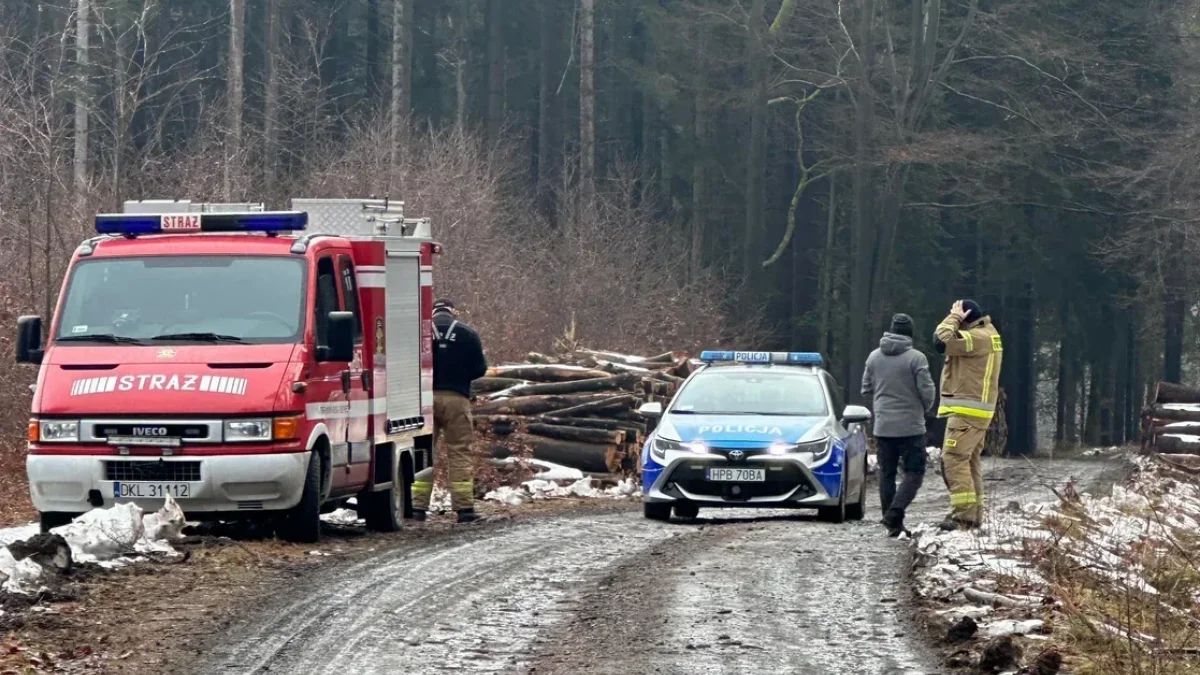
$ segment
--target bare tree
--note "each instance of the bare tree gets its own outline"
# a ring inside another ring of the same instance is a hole
[[[75,95],[74,112],[74,187],[78,194],[82,194],[88,183],[89,137],[89,116],[91,100],[89,64],[90,65],[89,43],[90,39],[90,0],[77,0],[76,13],[76,64],[78,79]]]
[[[244,79],[243,75],[244,55],[245,0],[230,0],[230,41],[228,79],[228,94],[229,126],[227,130],[227,147],[224,177],[224,198],[232,201],[233,193],[234,167],[240,165],[242,157],[242,135],[244,96]]]
[[[595,195],[595,91],[594,81],[595,73],[594,50],[594,0],[581,0],[580,12],[580,185],[583,207],[585,211]]]
[[[392,28],[393,28],[392,57],[392,93],[390,113],[391,140],[390,145],[390,162],[393,175],[399,164],[402,150],[401,145],[404,134],[406,121],[410,113],[411,105],[411,55],[413,4],[414,0],[394,0]]]
[[[263,149],[264,187],[268,198],[274,198],[278,173],[280,66],[280,5],[283,0],[268,0],[267,13],[267,66],[264,105],[264,126]]]

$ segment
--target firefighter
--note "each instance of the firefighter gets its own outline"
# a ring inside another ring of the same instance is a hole
[[[948,315],[936,328],[934,338],[937,349],[946,355],[941,381],[941,397],[937,416],[947,418],[943,452],[944,477],[948,487],[952,513],[939,525],[942,530],[968,529],[976,527],[983,521],[984,499],[981,465],[981,456],[987,429],[995,413],[1003,348],[1000,334],[977,302],[968,299],[955,302]]]
[[[471,453],[473,426],[470,407],[472,382],[486,374],[487,364],[479,336],[471,327],[457,319],[458,311],[450,300],[440,299],[434,303],[433,322],[434,432],[442,441],[440,455],[446,462],[450,487],[452,508],[457,514],[457,523],[472,522],[479,519],[474,510],[474,464]],[[434,470],[432,466],[418,473],[413,484],[414,519],[421,522],[426,519],[434,482]]]

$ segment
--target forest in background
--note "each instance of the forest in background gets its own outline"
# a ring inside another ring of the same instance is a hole
[[[974,297],[990,312],[1005,337],[1004,387],[1011,453],[1031,451],[1042,436],[1061,444],[1117,444],[1134,437],[1147,386],[1162,378],[1179,382],[1196,347],[1196,234],[1198,45],[1196,0],[0,0],[0,327],[24,313],[50,314],[69,253],[90,232],[92,215],[138,197],[265,202],[278,209],[291,197],[387,196],[405,201],[409,216],[429,216],[446,250],[435,278],[439,291],[464,305],[495,360],[551,347],[564,332],[602,348],[654,351],[715,345],[821,351],[853,401],[864,360],[893,311],[915,316],[919,343],[937,363],[927,337],[955,298]],[[32,370],[0,364],[0,434],[18,443],[27,413]],[[0,330],[0,348],[12,352],[12,331]]]

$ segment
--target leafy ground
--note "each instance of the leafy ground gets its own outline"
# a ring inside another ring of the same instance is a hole
[[[1019,664],[1032,673],[1057,673],[1056,665],[1084,675],[1143,673],[1166,675],[1198,672],[1200,658],[1200,470],[1170,465],[1157,458],[1125,456],[1132,474],[1106,494],[1092,494],[1071,482],[1053,490],[1056,499],[1039,503],[1012,502],[994,505],[986,526],[978,532],[940,533],[928,528],[914,532],[918,555],[916,578],[919,593],[930,602],[931,619],[951,652],[948,665],[978,669],[983,660],[986,672],[1014,671]]]

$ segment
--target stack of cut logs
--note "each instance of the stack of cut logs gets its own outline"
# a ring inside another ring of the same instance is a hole
[[[531,450],[532,457],[593,474],[636,473],[641,446],[655,422],[637,411],[645,402],[660,401],[665,406],[694,365],[685,352],[670,352],[649,358],[579,348],[569,354],[552,357],[532,352],[525,363],[493,367],[472,386],[477,397],[473,410],[476,429],[489,440],[491,457],[499,459]]]
[[[1142,447],[1156,453],[1169,454],[1200,455],[1200,390],[1169,382],[1160,382],[1157,386],[1154,400],[1142,415]]]

